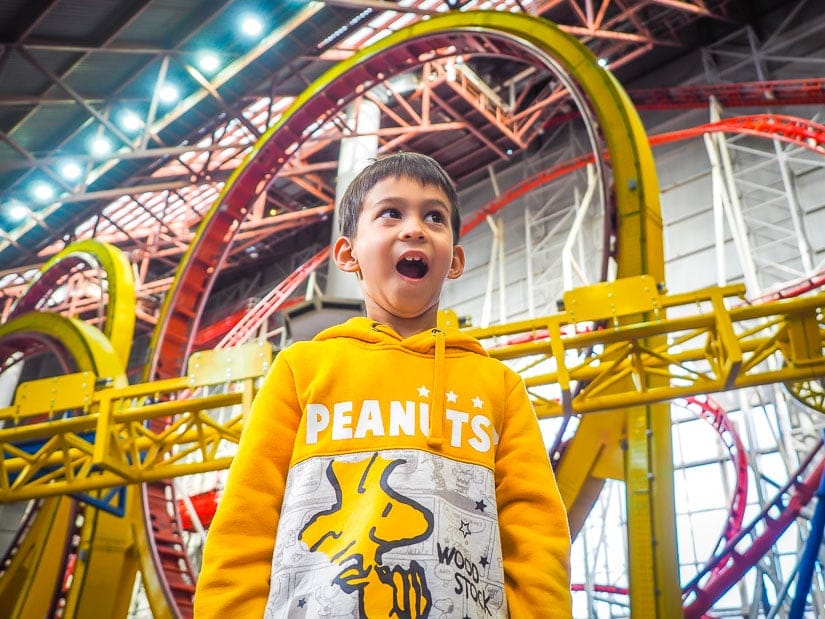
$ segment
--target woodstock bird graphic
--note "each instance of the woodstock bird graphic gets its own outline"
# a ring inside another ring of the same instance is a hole
[[[394,469],[407,462],[403,459],[387,460],[376,453],[366,460],[355,462],[331,461],[326,470],[327,477],[335,492],[336,501],[329,509],[315,514],[301,530],[300,539],[314,552],[322,552],[334,563],[343,568],[332,581],[346,593],[357,593],[361,618],[369,619],[422,619],[429,615],[432,602],[422,566],[411,560],[408,568],[397,565],[384,565],[384,553],[399,547],[415,544],[429,537],[433,529],[433,515],[430,510],[408,497],[401,495],[391,487],[389,480]],[[379,517],[372,519],[369,515],[377,513]]]

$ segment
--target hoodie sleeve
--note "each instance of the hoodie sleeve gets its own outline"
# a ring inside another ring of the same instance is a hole
[[[548,617],[572,617],[569,564],[570,536],[567,517],[549,461],[536,417],[522,381],[516,376],[517,381],[508,394],[496,458],[496,484],[505,578],[505,587],[510,617],[533,617],[537,609],[543,609]]]
[[[230,467],[225,489],[208,532],[204,552],[202,569],[197,583],[194,601],[194,615],[196,619],[263,616],[268,595],[275,539],[293,445],[301,414],[292,373],[283,354],[279,354],[254,401],[244,427],[237,452]]]

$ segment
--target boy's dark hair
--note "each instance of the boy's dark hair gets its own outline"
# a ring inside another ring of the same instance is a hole
[[[450,204],[450,224],[452,229],[454,245],[458,243],[461,224],[461,217],[459,209],[459,199],[453,182],[443,168],[432,158],[424,154],[408,152],[401,152],[380,157],[376,159],[357,174],[344,192],[339,207],[339,226],[341,234],[353,239],[366,194],[378,183],[386,178],[407,178],[421,182],[422,186],[431,185],[437,187],[444,192]]]

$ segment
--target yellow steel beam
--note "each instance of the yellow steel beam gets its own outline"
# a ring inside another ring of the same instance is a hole
[[[623,416],[613,413],[595,413],[582,417],[576,429],[576,434],[580,439],[569,443],[565,448],[564,457],[560,459],[556,470],[560,493],[567,508],[571,534],[577,536],[600,493],[607,478],[624,479],[621,444],[625,437],[624,421]]]
[[[100,510],[88,509],[80,540],[73,584],[66,601],[67,617],[125,616],[132,590],[131,586],[139,561],[145,588],[157,617],[168,611],[144,528],[144,515],[136,483],[228,467],[231,457],[218,455],[221,441],[238,442],[242,419],[254,394],[254,381],[265,373],[273,359],[269,343],[254,343],[228,350],[192,354],[188,376],[142,385],[127,385],[124,380],[97,381],[94,372],[87,371],[20,384],[13,405],[0,412],[0,419],[16,425],[6,430],[2,443],[0,494],[15,494],[20,498],[90,492],[129,484],[125,519]],[[201,396],[197,394],[217,384],[232,385],[235,391]],[[159,418],[170,420],[161,431],[151,431],[144,422]],[[57,579],[40,569],[38,582],[53,588]],[[80,368],[99,368],[102,374],[112,376],[104,364],[91,365],[81,361]],[[63,324],[67,319],[49,315],[39,324]],[[70,343],[76,347],[83,336],[79,336]],[[31,319],[17,320],[30,326]],[[201,457],[206,464],[190,461]],[[37,547],[45,553],[48,544]],[[60,417],[68,411],[75,416]]]
[[[523,358],[548,364],[552,369],[525,377],[541,417],[572,413],[587,415],[729,389],[815,377],[825,374],[823,350],[825,294],[751,306],[726,308],[723,296],[739,295],[740,288],[708,289],[689,294],[655,299],[662,308],[678,308],[680,317],[582,331],[584,326],[602,323],[622,314],[621,301],[611,313],[587,314],[587,323],[574,323],[572,313],[565,312],[529,321],[470,332],[486,342],[491,356],[507,359]],[[268,344],[250,344],[234,349],[201,352],[193,357],[188,376],[140,384],[92,388],[94,380],[88,372],[23,383],[19,402],[0,410],[0,421],[20,424],[0,431],[0,502],[81,492],[226,468],[229,462],[221,447],[238,441],[255,380],[266,372],[272,358]],[[599,413],[585,444],[612,445],[623,430]],[[494,346],[492,340],[548,330],[561,336],[513,346]],[[579,472],[567,495],[572,499],[584,487],[586,470],[616,470],[615,462],[594,462]],[[536,393],[537,387],[568,384],[558,401]],[[40,420],[83,404],[84,415]],[[207,393],[205,388],[226,382],[237,386],[229,392]],[[166,417],[170,423],[160,431],[149,430],[148,420]],[[665,385],[650,387],[649,374],[665,378]],[[42,395],[36,398],[26,395],[32,391]],[[659,340],[653,348],[644,343]],[[765,363],[771,357],[779,363]]]
[[[703,303],[706,310],[692,314],[682,313],[679,317],[591,330],[560,337],[558,342],[551,339],[538,339],[534,342],[490,348],[489,353],[497,358],[539,357],[553,369],[525,377],[528,388],[558,383],[563,390],[558,401],[537,396],[537,409],[542,416],[624,409],[631,406],[668,401],[676,398],[777,382],[800,381],[821,375],[823,368],[822,342],[824,294],[757,305],[726,308],[722,297],[725,289],[708,289],[690,297],[690,304]],[[566,326],[574,326],[565,313],[519,323],[517,329],[475,330],[470,333],[483,339],[550,330],[561,333]],[[666,378],[661,385],[651,385],[650,376]],[[770,357],[778,360],[778,367],[772,368],[767,362]],[[662,298],[663,306],[674,307],[668,298]],[[658,338],[657,346],[648,344],[654,338]],[[587,356],[576,351],[592,351]]]
[[[29,425],[0,431],[2,477],[0,481],[0,501],[51,496],[172,478],[181,475],[198,473],[226,468],[232,457],[218,455],[221,441],[238,442],[244,410],[239,409],[243,394],[238,392],[123,409],[122,413],[112,411],[111,399],[117,392],[97,396],[89,413],[81,416]],[[143,426],[144,422],[174,415],[174,421],[158,433]],[[223,410],[237,404],[237,409],[226,423],[218,423],[207,413],[211,410]]]
[[[137,509],[138,495],[137,488],[127,488],[125,499],[125,518],[102,510],[84,507],[84,522],[76,551],[78,559],[75,564],[71,588],[67,597],[64,616],[76,619],[97,619],[101,617],[127,617],[138,566],[138,549],[135,542],[132,522],[137,519],[142,520],[142,513]]]
[[[192,356],[189,376],[143,384],[90,389],[81,393],[63,386],[94,385],[87,372],[34,381],[24,392],[47,393],[45,398],[18,398],[12,406],[0,410],[0,421],[8,420],[18,423],[48,415],[49,419],[0,430],[0,502],[81,492],[164,479],[226,468],[232,459],[220,449],[227,443],[238,443],[243,422],[254,392],[255,380],[263,376],[271,362],[271,349],[267,343],[251,343],[232,349],[204,352]],[[224,383],[238,386],[230,392],[200,395],[204,388]],[[76,408],[79,401],[87,402],[83,415],[59,418],[54,416]],[[151,430],[147,422],[154,419],[169,420],[160,431]]]

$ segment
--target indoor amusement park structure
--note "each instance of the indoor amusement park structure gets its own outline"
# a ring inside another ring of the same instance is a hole
[[[195,340],[206,300],[234,237],[261,191],[319,126],[378,83],[430,61],[456,56],[493,55],[557,73],[583,114],[593,153],[544,171],[509,189],[466,221],[464,234],[522,194],[575,169],[592,167],[605,189],[606,260],[615,264],[615,278],[567,290],[558,312],[534,319],[467,330],[487,345],[491,355],[509,361],[525,360],[540,370],[524,374],[540,418],[557,418],[560,430],[551,452],[574,536],[580,532],[607,479],[621,479],[626,489],[627,587],[596,583],[587,587],[625,596],[632,617],[703,617],[771,547],[816,495],[825,462],[821,439],[813,437],[807,459],[753,521],[746,525],[743,498],[748,483],[742,443],[724,411],[708,394],[759,385],[784,384],[801,403],[823,412],[822,391],[817,380],[825,371],[823,351],[823,294],[815,294],[820,281],[747,304],[745,286],[735,285],[668,294],[665,278],[658,180],[651,148],[666,142],[717,132],[739,133],[786,141],[825,155],[825,126],[788,117],[767,115],[731,119],[649,139],[626,92],[581,43],[544,20],[517,13],[449,13],[402,29],[334,66],[307,88],[261,138],[230,179],[200,225],[165,296],[142,378],[130,384],[126,374],[135,321],[135,275],[127,257],[110,243],[91,240],[74,243],[52,258],[18,299],[0,330],[0,372],[47,351],[59,361],[64,374],[19,383],[11,403],[0,411],[0,502],[20,504],[20,527],[0,569],[0,606],[12,616],[127,617],[137,572],[154,617],[191,617],[195,574],[185,540],[184,512],[192,513],[191,499],[176,492],[174,479],[227,468],[256,387],[272,361],[273,346],[256,338],[260,327],[326,258],[326,250],[316,255],[254,307],[220,331],[220,341],[209,350],[196,350]],[[677,400],[714,426],[737,470],[731,510],[713,557],[686,582],[680,582],[674,497],[670,402]],[[105,282],[107,301],[97,325],[46,311],[49,300],[72,272],[96,268]],[[799,565],[795,603],[805,605],[814,558]]]

